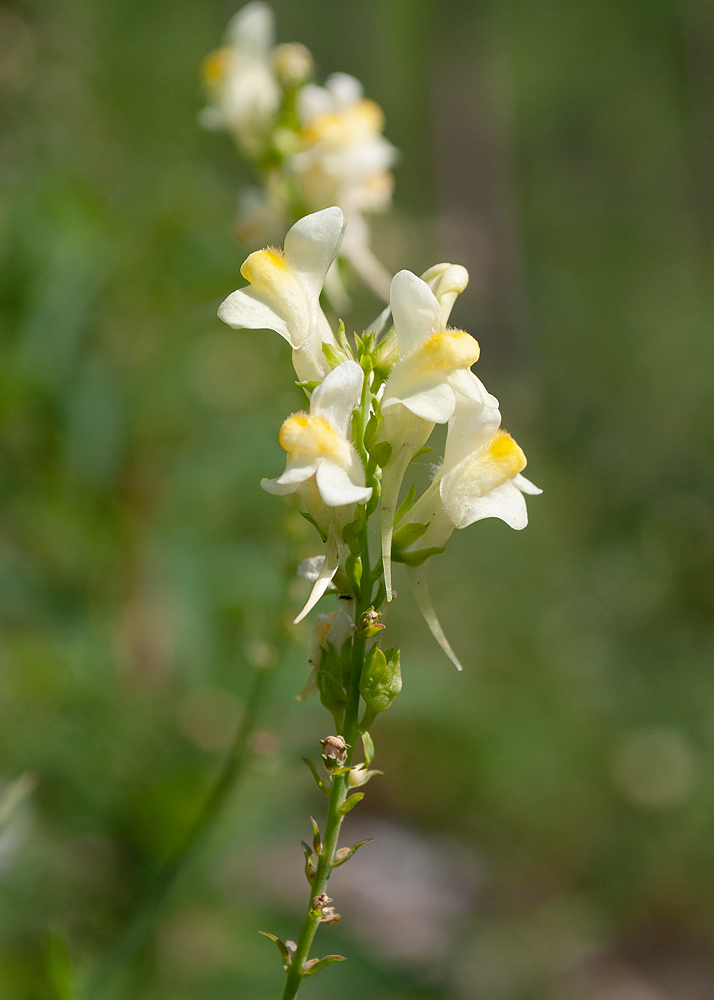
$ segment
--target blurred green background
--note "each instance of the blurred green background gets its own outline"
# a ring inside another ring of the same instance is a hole
[[[706,0],[553,0],[441,0],[275,0],[280,41],[305,41],[315,54],[320,79],[337,69],[355,73],[387,113],[387,136],[402,150],[393,214],[376,222],[376,249],[390,269],[422,270],[441,259],[467,264],[473,279],[452,317],[481,341],[479,374],[501,402],[505,425],[523,446],[543,496],[529,499],[531,523],[523,534],[486,520],[461,533],[431,568],[435,604],[466,669],[460,677],[439,653],[405,586],[388,619],[391,643],[403,646],[404,692],[374,729],[380,777],[347,825],[346,839],[377,838],[333,878],[341,924],[321,930],[317,953],[341,952],[350,959],[304,984],[305,997],[466,1000],[704,1000],[714,995],[714,468],[713,455],[714,10]],[[285,345],[273,334],[231,332],[214,317],[217,304],[236,287],[245,251],[232,236],[236,190],[249,179],[226,136],[201,131],[198,65],[218,42],[234,6],[205,0],[29,0],[0,6],[1,558],[0,779],[8,790],[0,808],[0,999],[66,998],[63,948],[81,980],[120,939],[160,863],[179,843],[217,773],[259,664],[272,663],[285,560],[315,552],[308,528],[257,484],[283,467],[276,433],[284,416],[301,405]],[[296,936],[306,893],[299,842],[323,807],[299,756],[316,756],[327,718],[318,704],[294,702],[307,676],[308,626],[283,639],[251,765],[202,853],[179,881],[138,956],[100,995],[142,1000],[279,997],[283,978],[275,949],[257,931]],[[348,327],[370,321],[379,304],[358,297]]]

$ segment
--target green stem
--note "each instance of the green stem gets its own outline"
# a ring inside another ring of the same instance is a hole
[[[333,776],[332,787],[322,848],[319,854],[316,873],[311,885],[307,911],[297,944],[297,948],[288,967],[285,988],[282,1000],[293,1000],[299,990],[304,974],[304,970],[320,920],[320,910],[313,907],[313,897],[325,892],[334,863],[343,818],[341,808],[349,792],[349,774]],[[360,679],[365,658],[366,638],[358,632],[352,640],[349,688],[342,735],[348,745],[346,765],[351,765],[359,738]],[[363,569],[356,609],[356,621],[368,609],[374,581],[370,569],[367,529],[365,524],[360,534],[360,544]]]

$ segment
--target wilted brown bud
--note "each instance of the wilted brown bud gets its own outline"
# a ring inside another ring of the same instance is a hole
[[[349,747],[341,736],[329,736],[321,741],[323,748],[323,758],[329,766],[342,766],[346,763],[347,757],[347,751]]]
[[[323,892],[315,896],[312,901],[313,909],[317,909],[321,910],[333,902],[333,899]]]

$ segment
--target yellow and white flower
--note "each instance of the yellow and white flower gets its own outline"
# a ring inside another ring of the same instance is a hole
[[[356,78],[343,73],[337,73],[329,77],[324,87],[309,83],[301,89],[298,98],[298,113],[302,127],[302,148],[291,160],[291,169],[298,178],[308,204],[316,208],[338,203],[346,212],[380,211],[387,207],[391,196],[392,180],[389,170],[396,160],[396,148],[382,135],[384,117],[380,107],[374,102],[364,97],[362,85]]]
[[[425,444],[436,423],[447,423],[453,415],[459,399],[469,402],[476,412],[486,407],[497,407],[498,403],[469,369],[478,359],[480,351],[477,341],[465,332],[444,327],[460,285],[466,287],[461,272],[456,282],[446,282],[441,303],[425,281],[403,269],[392,280],[390,303],[399,349],[399,358],[387,381],[381,404],[383,423],[381,437],[391,445],[392,453],[383,473],[382,500],[382,549],[388,598],[391,599],[391,539],[400,486],[409,462]]]
[[[371,251],[369,231],[361,213],[384,211],[389,205],[393,187],[393,178],[390,170],[397,158],[397,150],[382,134],[384,119],[380,106],[364,97],[361,83],[349,74],[337,73],[329,77],[324,87],[309,84],[300,89],[298,100],[298,112],[301,122],[301,148],[289,160],[288,169],[296,178],[306,203],[314,210],[337,203],[349,220],[340,256],[349,260],[362,279],[380,295],[387,298],[390,276]]]
[[[338,353],[342,353],[320,305],[319,297],[328,270],[339,250],[344,229],[344,218],[340,208],[332,207],[300,219],[286,234],[283,250],[270,248],[252,253],[242,265],[240,274],[250,282],[250,287],[235,291],[224,300],[218,311],[219,317],[233,328],[272,329],[288,341],[293,349],[293,363],[299,380],[323,380],[330,369],[322,349],[323,342]]]
[[[349,437],[352,412],[359,402],[364,376],[361,367],[353,361],[345,361],[328,374],[323,383],[314,390],[310,402],[310,412],[295,413],[282,424],[279,439],[288,456],[285,472],[275,480],[263,479],[260,484],[268,492],[278,495],[298,492],[309,514],[326,537],[325,558],[309,599],[296,621],[300,621],[311,609],[327,589],[339,566],[342,528],[353,519],[355,503],[366,503],[372,495],[372,488],[365,485],[364,467]]]
[[[274,117],[280,106],[282,95],[272,66],[272,49],[274,38],[274,16],[269,4],[255,0],[243,7],[231,20],[226,31],[226,45],[207,56],[202,68],[203,81],[210,103],[202,112],[202,122],[208,128],[224,128],[231,133],[242,148],[253,158],[260,155],[273,128]]]
[[[448,431],[443,463],[430,486],[405,516],[404,526],[411,523],[427,525],[426,531],[408,548],[411,555],[418,556],[419,552],[444,546],[455,528],[463,528],[483,518],[498,517],[516,530],[526,527],[528,518],[524,494],[539,494],[543,492],[521,474],[526,465],[525,455],[513,438],[500,427],[500,414],[497,408],[485,407],[478,408],[466,402],[458,406]],[[426,581],[426,562],[409,572],[416,599],[432,632],[442,648],[460,670],[460,665],[440,626],[429,597]]]

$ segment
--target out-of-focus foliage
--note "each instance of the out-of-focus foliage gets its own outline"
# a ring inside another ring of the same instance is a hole
[[[276,1],[280,39],[305,41],[322,72],[352,71],[386,110],[388,136],[404,153],[397,175],[396,216],[378,224],[378,251],[389,266],[420,271],[440,259],[464,262],[473,278],[453,317],[482,343],[478,372],[501,401],[505,422],[529,455],[528,473],[546,492],[530,504],[531,524],[520,536],[497,522],[479,522],[432,564],[434,601],[466,671],[458,677],[421,624],[405,587],[386,623],[402,651],[403,693],[374,731],[379,769],[355,838],[377,837],[333,878],[343,922],[324,930],[324,950],[345,953],[350,964],[322,973],[320,988],[353,997],[519,1000],[681,1000],[714,992],[714,634],[714,462],[712,310],[714,20],[701,0],[564,3]],[[302,405],[279,338],[223,329],[214,308],[236,285],[244,252],[231,235],[235,193],[244,176],[227,139],[200,130],[198,67],[234,10],[216,3],[29,0],[0,5],[0,319],[1,657],[0,1000],[71,995],[70,958],[78,980],[117,942],[155,870],[194,817],[230,740],[257,660],[265,659],[286,556],[285,523],[301,556],[312,553],[310,534],[257,484],[282,468],[276,432],[286,414]],[[292,700],[306,680],[307,627],[284,655],[256,744],[259,753],[202,856],[179,883],[138,961],[117,982],[117,997],[277,997],[282,977],[272,949],[256,932],[295,933],[302,901],[300,841],[315,789],[299,755],[318,756],[319,708]],[[378,304],[358,299],[348,325],[371,320]]]

